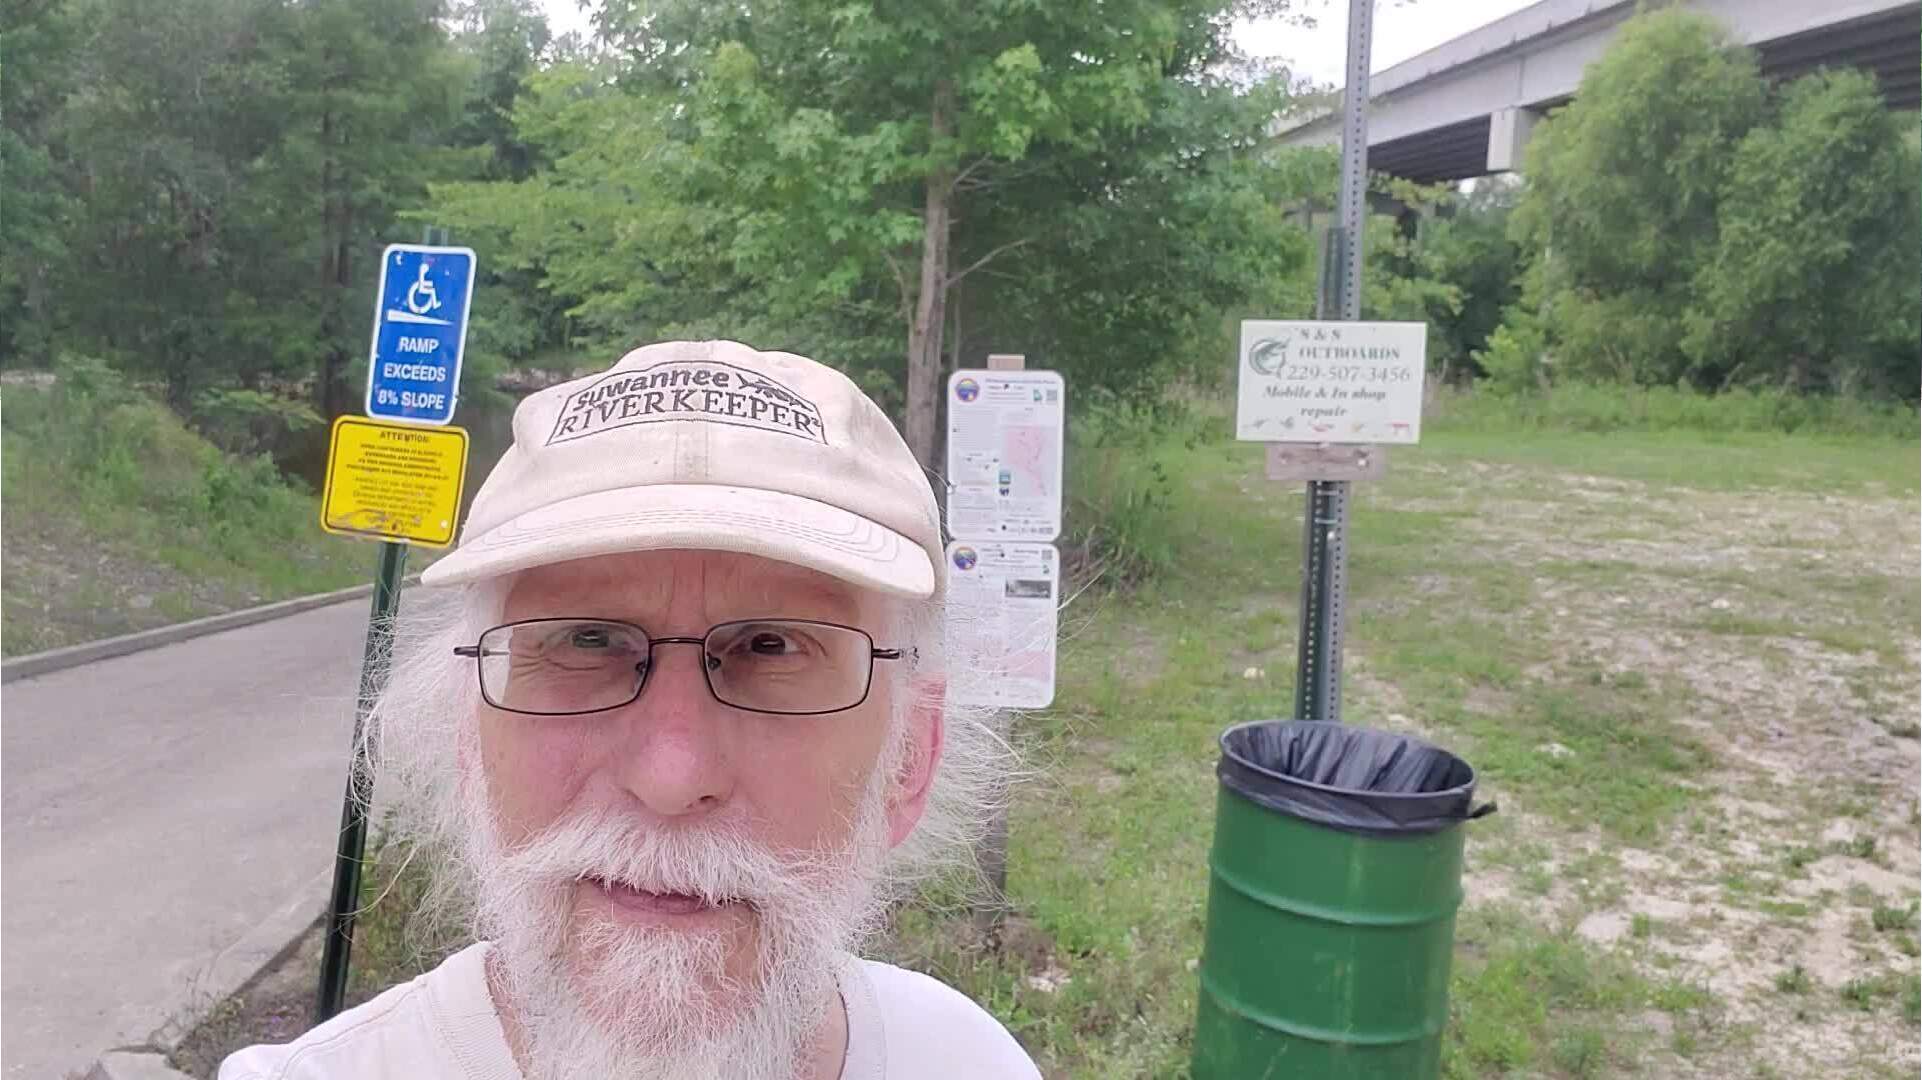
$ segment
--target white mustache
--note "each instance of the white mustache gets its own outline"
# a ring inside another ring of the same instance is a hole
[[[663,826],[605,814],[588,814],[556,823],[504,856],[497,869],[511,881],[556,886],[594,878],[648,892],[693,896],[712,906],[739,900],[762,910],[806,894],[843,862],[844,852],[811,850],[776,852],[747,838],[743,831],[723,825]]]

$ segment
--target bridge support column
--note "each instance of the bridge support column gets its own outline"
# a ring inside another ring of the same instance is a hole
[[[1489,173],[1520,171],[1524,148],[1541,113],[1524,106],[1497,109],[1490,115],[1488,149],[1486,162]]]

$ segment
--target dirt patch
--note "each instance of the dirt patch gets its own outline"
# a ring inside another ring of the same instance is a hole
[[[1569,823],[1535,819],[1492,842],[1549,841],[1505,861],[1478,830],[1465,882],[1470,905],[1510,899],[1530,883],[1554,882],[1537,903],[1542,919],[1629,959],[1651,981],[1698,986],[1712,995],[1713,1027],[1688,1056],[1654,1049],[1644,1071],[1663,1076],[1851,1075],[1882,1066],[1913,1074],[1922,1064],[1922,1045],[1894,993],[1874,997],[1863,987],[1916,982],[1914,923],[1874,914],[1921,905],[1917,792],[1922,760],[1913,725],[1922,703],[1914,604],[1921,539],[1916,499],[1768,492],[1736,494],[1660,489],[1605,477],[1555,476],[1553,497],[1540,497],[1545,474],[1503,466],[1471,465],[1437,472],[1419,499],[1395,501],[1396,509],[1477,509],[1464,523],[1476,557],[1497,559],[1530,582],[1523,610],[1552,658],[1523,670],[1525,679],[1547,682],[1584,668],[1648,681],[1669,710],[1662,716],[1706,746],[1710,765],[1683,782],[1709,795],[1648,848],[1623,848]],[[1363,678],[1353,685],[1384,714],[1407,720],[1394,688]],[[1614,863],[1604,881],[1563,888],[1562,879],[1601,858]],[[1474,713],[1500,717],[1499,691],[1468,703]],[[1502,818],[1519,811],[1505,794]]]

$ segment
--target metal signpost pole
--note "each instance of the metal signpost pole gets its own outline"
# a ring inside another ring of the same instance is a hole
[[[1299,646],[1295,716],[1300,719],[1339,721],[1341,717],[1341,659],[1350,483],[1346,481],[1309,481],[1304,524],[1301,637]],[[1317,318],[1358,321],[1360,316],[1363,227],[1366,209],[1366,123],[1373,0],[1350,0],[1340,186],[1337,204],[1337,221],[1324,248],[1322,290]]]
[[[372,797],[373,769],[363,742],[364,725],[384,684],[408,545],[387,540],[381,544],[356,706],[349,781],[343,804],[326,938],[324,944],[315,1023],[323,1022],[341,1011],[346,984],[359,894],[366,831],[365,808]]]

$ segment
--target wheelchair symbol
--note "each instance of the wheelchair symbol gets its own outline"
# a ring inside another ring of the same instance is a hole
[[[409,287],[405,302],[408,308],[417,315],[424,315],[440,307],[441,302],[436,293],[435,286],[428,278],[428,264],[424,261],[420,264],[418,280]]]

